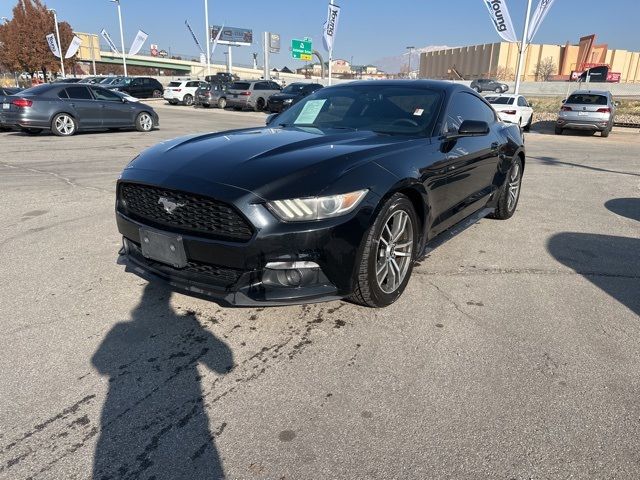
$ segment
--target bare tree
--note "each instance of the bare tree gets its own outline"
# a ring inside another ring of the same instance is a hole
[[[536,64],[534,72],[535,77],[537,81],[548,81],[552,75],[556,74],[557,70],[557,66],[554,62],[552,57],[547,57],[542,60]]]
[[[495,76],[497,80],[506,81],[511,81],[515,79],[515,75],[513,71],[507,67],[499,66],[496,71],[496,76]]]

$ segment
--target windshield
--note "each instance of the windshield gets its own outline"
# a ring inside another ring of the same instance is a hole
[[[493,104],[502,105],[511,105],[515,102],[513,97],[486,97],[486,99],[489,103]]]
[[[607,105],[607,99],[605,96],[594,94],[572,94],[565,103],[572,104],[582,104],[603,105]]]
[[[321,89],[278,116],[274,125],[301,127],[313,127],[321,129],[336,129],[369,130],[381,133],[394,134],[424,135],[430,133],[437,117],[442,100],[442,92],[434,90],[405,86],[371,84],[335,87]]]
[[[305,84],[294,84],[296,83],[286,86],[282,91],[282,93],[292,94],[296,94],[301,92],[305,89]]]

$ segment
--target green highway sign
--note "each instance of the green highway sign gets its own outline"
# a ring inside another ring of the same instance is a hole
[[[291,42],[291,46],[292,58],[301,60],[306,61],[311,61],[313,52],[312,47],[312,41],[308,39],[301,40],[293,39]]]

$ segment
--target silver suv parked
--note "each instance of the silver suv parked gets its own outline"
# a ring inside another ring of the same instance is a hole
[[[249,108],[256,111],[260,111],[265,109],[268,100],[270,96],[281,91],[281,87],[274,81],[260,80],[253,80],[249,81],[236,81],[229,86],[226,97],[227,105],[238,110]]]
[[[607,137],[612,129],[614,120],[617,102],[614,102],[610,91],[586,90],[579,90],[572,93],[564,102],[559,112],[555,127],[555,133],[561,135],[565,129],[600,131],[602,137]]]

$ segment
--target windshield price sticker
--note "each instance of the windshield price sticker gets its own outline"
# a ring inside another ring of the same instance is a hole
[[[302,110],[296,119],[295,124],[313,124],[315,120],[319,114],[323,106],[327,99],[323,99],[321,100],[310,100],[306,102]]]

